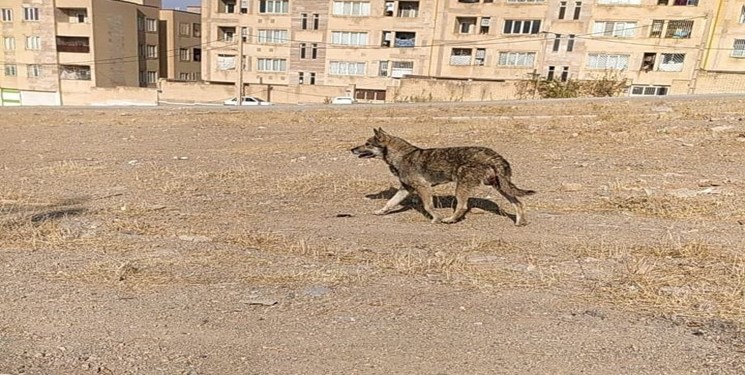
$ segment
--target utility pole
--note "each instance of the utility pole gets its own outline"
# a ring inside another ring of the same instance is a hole
[[[243,69],[244,61],[243,57],[244,41],[244,29],[239,24],[237,28],[239,30],[238,34],[238,56],[236,68],[237,72],[236,91],[237,105],[243,105],[243,85]]]

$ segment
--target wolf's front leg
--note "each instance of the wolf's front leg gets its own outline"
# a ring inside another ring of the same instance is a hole
[[[406,198],[409,196],[410,192],[402,186],[390,200],[386,203],[384,207],[374,212],[375,215],[385,215],[402,202]]]

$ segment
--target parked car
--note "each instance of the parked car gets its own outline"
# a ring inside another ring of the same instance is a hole
[[[272,103],[266,101],[256,97],[250,96],[244,96],[241,105],[245,106],[266,105],[272,105]],[[236,97],[228,99],[223,102],[224,105],[239,105],[237,102]]]
[[[339,96],[332,98],[331,103],[332,104],[343,104],[341,105],[349,104],[353,104],[357,101],[352,97],[346,96]]]

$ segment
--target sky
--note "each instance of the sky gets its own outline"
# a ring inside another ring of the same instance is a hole
[[[200,4],[200,0],[162,0],[162,7],[166,9],[172,9],[179,8],[183,10],[185,10],[187,5],[198,5]]]

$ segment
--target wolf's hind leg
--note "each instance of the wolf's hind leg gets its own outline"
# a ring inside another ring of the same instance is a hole
[[[410,192],[404,187],[400,187],[396,194],[392,198],[388,200],[384,207],[374,212],[375,215],[384,215],[391,211],[395,207],[400,204],[403,200],[409,196]]]
[[[455,197],[457,202],[456,207],[452,215],[441,222],[445,223],[454,223],[461,219],[467,210],[468,208],[467,204],[472,192],[474,187],[478,185],[478,180],[474,181],[467,180],[463,180],[457,182],[455,190]]]

